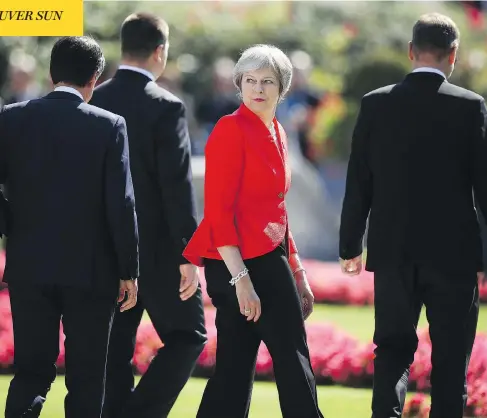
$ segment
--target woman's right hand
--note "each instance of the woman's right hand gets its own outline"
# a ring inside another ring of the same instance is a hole
[[[257,322],[261,314],[261,305],[260,300],[254,289],[253,285],[248,274],[242,278],[235,284],[237,296],[241,314],[247,317],[247,320]]]

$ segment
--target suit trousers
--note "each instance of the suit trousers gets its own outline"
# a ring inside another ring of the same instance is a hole
[[[283,418],[318,418],[323,417],[318,407],[315,377],[311,366],[301,305],[295,282],[284,251],[280,246],[273,251],[260,257],[245,260],[254,288],[261,301],[262,313],[257,322],[248,321],[240,312],[235,290],[229,283],[231,276],[224,262],[220,260],[205,260],[205,274],[208,292],[217,311],[216,316],[217,340],[216,366],[212,377],[208,381],[196,418],[244,418],[248,417],[258,349],[262,341],[266,344],[272,358],[275,378],[277,385]]]
[[[92,290],[54,285],[22,284],[11,281],[9,286],[14,338],[14,364],[15,374],[10,385],[6,402],[5,418],[39,418],[44,401],[56,376],[56,362],[59,355],[61,318],[65,337],[65,382],[68,394],[65,399],[65,418],[99,418],[101,414],[105,385],[105,370],[109,336],[117,296],[116,287],[113,294],[92,291]]]
[[[116,313],[110,340],[107,368],[107,382],[106,397],[102,418],[162,418],[168,416],[179,394],[191,376],[199,356],[206,342],[206,332],[201,289],[187,301],[181,301],[179,294],[180,279],[179,266],[174,262],[168,262],[165,275],[151,281],[149,277],[142,277],[139,281],[139,295],[137,305],[129,311]],[[158,351],[137,385],[135,385],[132,361],[134,354],[137,331],[145,309],[163,345]]]
[[[375,331],[374,335],[375,351],[373,397],[372,404],[373,418],[384,418],[401,417],[407,389],[410,366],[413,361],[418,342],[416,329],[422,306],[425,306],[432,346],[431,403],[430,418],[462,418],[467,399],[466,382],[466,374],[475,337],[479,308],[479,296],[476,272],[465,273],[441,272],[434,268],[411,264],[398,267],[385,268],[375,271],[374,285],[375,301]]]

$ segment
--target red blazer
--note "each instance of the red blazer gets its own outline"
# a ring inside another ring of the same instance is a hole
[[[217,123],[209,137],[205,150],[206,163],[204,193],[204,217],[184,251],[183,256],[195,265],[203,266],[202,258],[221,259],[216,247],[231,245],[238,246],[244,260],[268,253],[277,247],[288,236],[289,254],[297,253],[297,248],[288,227],[288,217],[284,200],[292,179],[288,158],[286,133],[274,117],[273,121],[279,144],[273,142],[270,132],[258,116],[243,104],[233,114],[222,117]]]

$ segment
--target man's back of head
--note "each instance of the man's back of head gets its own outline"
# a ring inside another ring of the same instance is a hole
[[[415,24],[413,28],[412,40],[410,44],[409,58],[414,62],[415,67],[426,66],[437,68],[444,72],[447,77],[452,73],[456,59],[456,55],[459,45],[460,33],[458,28],[453,20],[447,16],[437,13],[429,13],[421,16]]]
[[[161,18],[155,15],[147,13],[136,13],[128,16],[122,24],[120,36],[121,38],[121,47],[122,59],[124,63],[144,68],[154,73],[157,79],[164,71],[167,60],[169,28],[166,22]]]
[[[51,53],[50,70],[51,78],[54,85],[65,85],[78,89],[82,94],[87,102],[90,98],[96,81],[103,71],[105,64],[105,59],[102,50],[96,41],[90,37],[84,36],[78,37],[71,36],[60,38],[54,45]]]

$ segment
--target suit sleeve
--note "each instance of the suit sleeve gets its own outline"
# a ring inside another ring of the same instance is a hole
[[[7,180],[7,163],[6,158],[8,153],[7,148],[7,133],[5,121],[6,115],[4,111],[4,108],[0,107],[0,183],[3,187],[0,190],[0,237],[8,235],[11,225],[10,205],[4,194],[4,186]]]
[[[166,215],[175,249],[178,256],[179,264],[187,264],[188,262],[183,256],[183,251],[196,229],[197,225],[197,212],[194,189],[192,181],[191,156],[191,147],[184,104],[180,102],[168,103],[168,107],[158,127],[156,148],[157,170],[164,209]]]
[[[239,246],[239,241],[235,221],[235,206],[243,173],[244,155],[242,136],[235,123],[229,118],[224,117],[216,124],[208,140],[205,150],[206,163],[205,172],[205,219],[210,227],[212,244],[214,248],[225,246]]]
[[[352,140],[351,151],[348,165],[344,200],[342,206],[341,219],[339,236],[339,256],[343,259],[352,259],[362,253],[362,242],[366,227],[366,223],[370,209],[372,194],[372,175],[368,163],[368,152],[367,147],[370,125],[370,120],[367,107],[370,104],[363,98],[354,130]]]
[[[484,221],[487,219],[487,109],[484,99],[481,99],[476,114],[474,126],[473,143],[473,190],[477,205],[479,207]]]
[[[107,152],[105,164],[105,204],[107,212],[107,217],[118,259],[120,279],[125,280],[139,277],[138,238],[138,228],[135,207],[135,201],[130,168],[128,141],[125,119],[121,116],[116,122]]]

